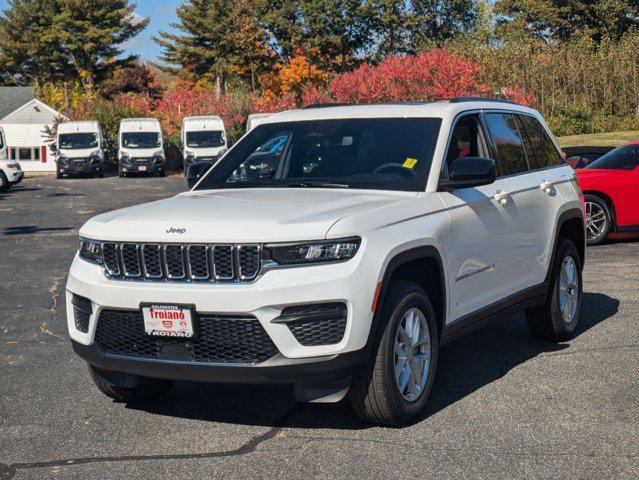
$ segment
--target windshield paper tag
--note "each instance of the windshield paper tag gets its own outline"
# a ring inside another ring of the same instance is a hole
[[[408,157],[405,161],[402,166],[405,168],[410,169],[414,168],[418,161],[416,158],[412,158]]]

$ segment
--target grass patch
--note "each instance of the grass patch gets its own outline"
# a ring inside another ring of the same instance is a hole
[[[586,146],[619,146],[634,141],[639,141],[639,131],[620,131],[618,132],[611,132],[592,134],[558,137],[558,140],[561,147]]]

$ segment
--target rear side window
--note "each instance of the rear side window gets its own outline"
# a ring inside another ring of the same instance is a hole
[[[542,125],[537,119],[529,115],[518,115],[523,126],[524,135],[529,141],[533,156],[529,156],[529,160],[531,169],[537,169],[562,164],[562,159],[554,143]]]
[[[490,113],[485,116],[488,129],[497,149],[497,158],[502,175],[507,175],[525,172],[529,170],[524,147],[514,115],[506,113]]]

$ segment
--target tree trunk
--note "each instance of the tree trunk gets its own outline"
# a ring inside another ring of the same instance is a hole
[[[219,74],[218,76],[216,76],[215,88],[215,92],[216,100],[219,100],[221,96],[221,82]]]

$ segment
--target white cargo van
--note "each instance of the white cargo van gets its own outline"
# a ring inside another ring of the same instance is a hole
[[[190,165],[200,162],[215,162],[226,152],[227,148],[226,133],[224,123],[220,117],[212,115],[206,116],[198,116],[184,117],[181,132],[181,140],[182,152],[184,160],[184,172],[186,173]]]
[[[56,146],[57,157],[56,162],[56,177],[61,179],[63,175],[87,173],[91,173],[98,177],[103,177],[104,169],[104,138],[98,121],[72,121],[59,124],[57,129]]]
[[[17,161],[8,159],[7,154],[6,136],[3,128],[0,126],[0,192],[4,192],[22,180],[23,174],[20,165]]]
[[[161,127],[159,121],[153,118],[132,118],[121,120],[119,132],[118,171],[118,176],[123,177],[130,173],[151,173],[161,176],[165,175],[166,164]]]
[[[272,113],[257,113],[248,115],[247,119],[246,130],[247,133],[254,128],[265,121],[268,117],[272,115]]]

